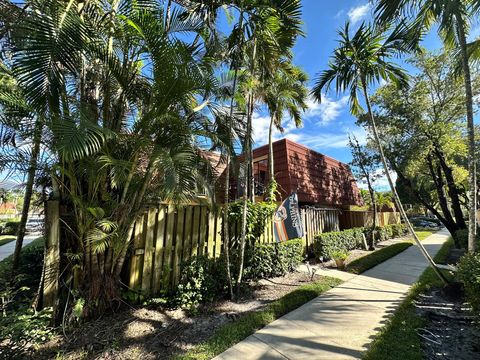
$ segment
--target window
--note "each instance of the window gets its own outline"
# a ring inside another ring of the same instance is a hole
[[[268,182],[268,159],[263,159],[258,161],[254,161],[253,165],[253,169],[255,185],[255,195],[259,196],[264,194],[267,188]]]

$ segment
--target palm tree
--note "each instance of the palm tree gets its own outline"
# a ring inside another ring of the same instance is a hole
[[[252,2],[245,8],[249,18],[246,27],[245,33],[250,35],[244,42],[246,80],[244,84],[246,102],[246,132],[243,147],[245,168],[243,186],[243,200],[240,246],[240,258],[238,275],[236,283],[237,287],[237,295],[239,292],[243,274],[245,248],[247,232],[247,221],[248,201],[254,201],[254,195],[252,133],[252,122],[255,105],[258,99],[257,89],[261,88],[260,84],[267,78],[269,73],[273,72],[274,66],[283,55],[291,56],[291,50],[298,36],[302,35],[301,24],[301,5],[299,0],[286,1],[282,0],[275,0],[267,3]]]
[[[274,127],[283,132],[282,124],[286,113],[291,117],[297,127],[302,126],[301,111],[307,108],[306,101],[308,94],[305,84],[308,78],[305,72],[288,61],[281,61],[278,65],[277,69],[265,83],[263,91],[263,101],[266,105],[270,115],[269,134],[268,140],[269,150],[268,158],[269,172],[269,181],[267,197],[270,201],[275,201],[276,193],[276,183],[274,173],[274,164],[272,139]]]
[[[420,250],[442,281],[447,282],[431,257],[420,242],[406,214],[397,192],[390,174],[377,128],[368,93],[368,87],[382,79],[386,80],[401,86],[407,85],[407,74],[397,65],[389,61],[389,58],[411,50],[412,46],[408,39],[408,29],[402,24],[396,27],[387,35],[384,29],[374,28],[362,24],[351,38],[349,31],[348,22],[343,29],[339,31],[339,44],[329,62],[329,69],[325,70],[317,78],[311,94],[320,102],[323,90],[328,90],[333,82],[337,93],[348,90],[350,94],[349,100],[351,112],[355,117],[364,112],[360,104],[358,94],[362,92],[366,104],[370,127],[392,192],[401,215]]]
[[[12,73],[23,93],[28,106],[43,116],[47,135],[44,142],[54,162],[50,170],[53,193],[70,215],[66,231],[70,266],[64,271],[66,283],[72,279],[71,272],[75,272],[75,286],[92,308],[109,306],[118,295],[120,273],[126,258],[135,221],[148,203],[162,201],[182,202],[195,197],[198,183],[205,182],[197,141],[198,137],[209,138],[214,143],[219,141],[213,122],[222,117],[207,112],[216,106],[205,106],[217,84],[213,70],[211,53],[204,59],[198,48],[181,38],[177,33],[206,34],[202,22],[181,11],[172,11],[166,25],[164,9],[157,3],[124,2],[115,12],[108,3],[94,3],[84,8],[52,0],[55,6],[39,6],[32,2],[24,19],[16,25],[12,37]]]
[[[381,24],[400,18],[407,17],[412,19],[416,36],[419,40],[423,31],[430,28],[434,23],[438,23],[438,31],[446,46],[458,48],[461,62],[461,68],[463,73],[465,92],[465,102],[467,118],[468,141],[469,201],[468,250],[474,253],[475,247],[477,194],[475,152],[475,131],[473,115],[473,97],[471,76],[469,62],[469,51],[467,41],[467,36],[471,22],[480,9],[480,2],[468,0],[379,0],[375,11]]]

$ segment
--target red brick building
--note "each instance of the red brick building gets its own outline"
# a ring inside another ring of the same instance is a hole
[[[335,207],[343,207],[351,205],[364,205],[355,180],[348,165],[287,139],[283,139],[273,143],[274,168],[275,178],[278,184],[282,199],[295,190],[298,194],[300,205],[317,205]],[[268,144],[253,150],[254,166],[254,174],[258,190],[268,183]]]
[[[282,200],[292,192],[296,190],[301,205],[313,205],[342,208],[352,205],[363,205],[363,201],[360,195],[357,185],[348,165],[287,139],[283,139],[273,143],[274,165],[275,178],[278,184]],[[269,181],[268,174],[268,144],[253,150],[255,186],[256,195],[261,198]],[[216,171],[217,179],[217,199],[223,199],[222,191],[219,191],[224,182],[222,175],[225,167],[219,156],[211,153],[207,156]],[[231,196],[234,197],[237,192],[235,179],[231,180]]]

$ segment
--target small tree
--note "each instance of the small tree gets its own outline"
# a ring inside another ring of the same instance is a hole
[[[374,234],[377,223],[377,202],[374,187],[374,183],[382,174],[380,171],[380,166],[377,155],[370,148],[361,145],[355,136],[351,136],[349,139],[349,147],[351,148],[352,156],[352,160],[350,164],[354,175],[357,180],[366,184],[370,198],[370,202],[373,212],[372,237],[370,247],[373,250],[375,239]]]

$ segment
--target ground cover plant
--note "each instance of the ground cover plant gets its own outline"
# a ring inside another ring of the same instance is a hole
[[[18,272],[13,282],[10,281],[10,274],[13,257],[9,256],[0,262],[0,294],[1,298],[0,311],[3,315],[0,319],[0,356],[7,358],[13,358],[30,354],[35,350],[36,346],[47,341],[55,332],[50,325],[51,319],[51,312],[48,308],[38,312],[31,307],[37,293],[42,271],[44,251],[44,238],[38,238],[26,246],[23,250],[19,265]]]

